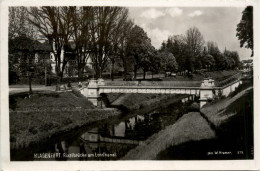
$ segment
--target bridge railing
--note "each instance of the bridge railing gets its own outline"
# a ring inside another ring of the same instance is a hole
[[[201,81],[105,81],[105,85],[108,86],[152,86],[169,87],[200,87],[201,83]]]
[[[241,79],[242,74],[240,73],[238,73],[226,79],[220,81],[216,81],[215,84],[215,86],[219,87],[224,86],[228,84],[237,80]]]

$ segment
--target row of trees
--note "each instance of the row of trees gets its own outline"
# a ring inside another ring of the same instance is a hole
[[[167,41],[163,42],[161,47],[158,51],[152,46],[151,41],[146,32],[140,27],[134,24],[128,17],[128,9],[121,7],[46,7],[11,7],[9,10],[9,38],[10,42],[20,36],[23,35],[32,40],[44,39],[48,41],[55,59],[56,73],[58,80],[58,84],[62,80],[64,71],[66,66],[71,59],[70,55],[65,54],[69,50],[70,42],[74,42],[75,46],[73,52],[76,57],[76,68],[79,78],[83,77],[83,73],[86,66],[87,58],[91,59],[96,78],[100,78],[105,69],[110,65],[111,76],[113,81],[114,69],[115,65],[123,67],[125,78],[129,71],[133,71],[135,79],[138,70],[142,70],[145,76],[147,71],[154,73],[161,71],[191,73],[196,70],[204,68],[211,70],[233,69],[239,65],[239,57],[237,52],[230,51],[226,50],[222,53],[218,48],[217,44],[213,42],[207,42],[206,45],[202,35],[199,30],[195,27],[188,29],[185,35],[170,36]],[[9,54],[9,61],[12,59]],[[63,51],[65,55],[63,59]]]
[[[240,62],[238,53],[236,51],[232,51],[226,50],[222,53],[219,49],[217,43],[210,41],[205,43],[203,37],[198,28],[194,27],[187,30],[185,35],[170,36],[167,41],[164,41],[159,51],[164,53],[166,52],[172,54],[175,58],[179,67],[175,69],[180,72],[189,71],[185,73],[191,73],[197,70],[203,69],[212,70],[216,70],[233,69],[239,66]]]
[[[141,68],[144,72],[144,77],[146,72],[151,70],[155,72],[158,72],[160,62],[157,57],[155,48],[152,45],[150,39],[142,28],[134,24],[128,17],[128,11],[126,8],[118,7],[33,7],[29,8],[21,7],[12,7],[10,9],[9,20],[9,39],[13,40],[23,34],[27,37],[33,40],[38,39],[44,39],[48,41],[55,58],[56,73],[58,78],[58,83],[62,80],[65,67],[71,59],[69,55],[65,55],[62,59],[62,53],[68,51],[71,40],[75,44],[74,53],[76,56],[76,62],[78,76],[81,77],[86,66],[87,59],[90,58],[92,62],[92,66],[95,72],[96,78],[101,77],[103,72],[108,66],[108,64],[111,65],[111,75],[113,80],[114,65],[119,65],[123,67],[125,77],[129,71],[134,71],[134,76],[136,79],[137,71]],[[152,63],[157,63],[156,67],[151,67]]]

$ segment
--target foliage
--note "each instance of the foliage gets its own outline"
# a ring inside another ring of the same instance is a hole
[[[161,61],[161,67],[164,72],[176,72],[178,68],[178,65],[175,59],[175,58],[172,53],[165,51],[163,52],[159,52],[159,54],[158,55]]]
[[[205,42],[202,34],[197,27],[192,27],[187,30],[185,35],[179,35],[169,36],[167,40],[163,42],[161,47],[158,51],[152,46],[151,41],[146,32],[139,26],[134,24],[128,17],[128,9],[123,7],[54,7],[46,6],[42,7],[10,7],[9,20],[10,24],[9,29],[10,40],[14,40],[24,34],[30,39],[36,43],[35,39],[45,40],[49,45],[49,49],[54,57],[56,76],[58,84],[62,82],[64,71],[67,71],[69,76],[77,74],[80,81],[84,76],[86,70],[97,78],[101,77],[104,72],[110,72],[112,81],[116,72],[123,72],[126,78],[129,71],[134,72],[135,79],[138,71],[142,69],[144,79],[147,72],[157,73],[161,70],[170,70],[179,72],[183,75],[191,75],[195,71],[208,68],[211,70],[233,69],[239,66],[239,57],[237,52],[227,51],[221,53],[216,43],[212,42],[207,42],[206,47],[204,47]],[[17,56],[10,53],[9,58],[10,73],[17,72],[27,64],[23,61],[19,61]],[[45,63],[40,61],[35,68],[38,77],[44,77],[46,68],[49,75],[51,71],[50,66],[45,67]],[[92,69],[91,70],[86,67],[88,61],[91,61]],[[168,52],[173,55],[166,55],[160,56],[163,52]],[[13,45],[9,43],[9,49],[12,49]],[[17,79],[13,73],[11,78]],[[8,41],[12,43],[16,41]]]
[[[56,72],[58,79],[59,84],[62,79],[66,64],[67,64],[69,59],[68,60],[65,56],[63,60],[62,59],[62,49],[66,49],[64,47],[69,44],[68,43],[69,39],[72,33],[72,28],[71,26],[73,7],[53,7],[46,6],[42,7],[31,7],[27,10],[29,14],[28,19],[29,23],[35,27],[38,31],[39,35],[40,36],[48,40],[48,41],[51,46],[51,51],[52,51],[55,58],[56,66]]]
[[[242,13],[242,17],[239,24],[237,26],[237,33],[236,35],[240,41],[240,47],[243,47],[245,45],[246,48],[250,48],[252,51],[251,57],[252,56],[254,55],[254,50],[253,33],[253,7],[248,5]]]
[[[28,21],[27,19],[29,15],[28,11],[27,11],[26,7],[9,7],[9,22],[8,33],[9,39],[13,39],[16,37],[18,37],[24,35],[29,38],[33,38],[32,39],[36,38],[36,31],[33,27]]]
[[[149,60],[155,56],[155,48],[151,45],[151,41],[149,37],[148,39],[147,33],[140,27],[136,25],[135,25],[133,29],[131,30],[129,38],[129,42],[127,46],[127,53],[128,55],[133,57],[134,61],[134,78],[136,78],[137,70],[137,69],[142,68],[144,73],[144,80],[145,78],[145,73],[151,68],[149,68],[151,65],[151,60]]]

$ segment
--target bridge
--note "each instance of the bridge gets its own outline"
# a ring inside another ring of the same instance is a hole
[[[90,80],[89,84],[87,87],[80,89],[81,93],[89,99],[93,104],[97,106],[99,98],[101,93],[141,93],[146,94],[144,93],[151,94],[185,94],[200,97],[200,107],[204,106],[209,100],[214,98],[219,95],[227,96],[237,88],[242,82],[240,78],[241,77],[237,77],[231,81],[224,82],[225,80],[215,86],[215,81],[211,78],[206,78],[200,82],[192,81],[188,81],[187,86],[181,86],[178,82],[170,81],[173,83],[166,82],[170,84],[165,84],[164,81],[160,81],[160,83],[153,82],[149,84],[141,84],[135,82],[127,81],[123,82],[124,84],[117,85],[115,84],[106,84],[103,79],[94,80]]]

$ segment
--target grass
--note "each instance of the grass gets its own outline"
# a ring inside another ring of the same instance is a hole
[[[51,137],[69,132],[76,128],[79,128],[121,114],[119,110],[113,108],[107,109],[97,109],[83,96],[78,91],[74,90],[70,92],[57,93],[53,92],[35,93],[28,98],[27,94],[14,96],[10,96],[10,107],[11,107],[9,115],[10,121],[10,135],[11,149],[19,149],[27,147],[31,145],[37,144],[43,141],[44,142]],[[110,101],[119,105],[124,105],[131,110],[148,107],[152,104],[158,104],[162,100],[166,100],[175,95],[133,94],[110,94],[107,96]]]
[[[163,80],[168,81],[201,81],[204,79],[202,78],[208,77],[212,77],[214,80],[219,81],[223,80],[238,73],[240,71],[232,70],[226,70],[222,71],[217,71],[207,72],[200,74],[193,74],[193,76],[192,77],[188,76],[183,76],[169,77],[163,78]]]
[[[91,110],[85,110],[63,111],[35,111],[21,112],[17,111],[13,112],[10,112],[10,140],[12,149],[17,149],[30,146],[30,144],[36,144],[49,138],[54,135],[58,135],[59,133],[63,133],[82,126],[93,123],[93,122],[100,121],[119,114],[120,112],[116,110],[109,110],[93,109]]]
[[[48,111],[55,110],[71,110],[79,108],[86,109],[93,109],[94,107],[92,103],[87,100],[87,98],[82,95],[78,94],[75,90],[72,92],[65,92],[61,93],[53,92],[36,93],[29,96],[10,96],[10,106],[12,110],[18,111],[43,110]]]
[[[162,151],[173,145],[181,144],[185,142],[192,141],[196,141],[204,139],[209,139],[214,137],[215,135],[214,131],[212,131],[206,120],[200,116],[199,112],[192,112],[186,114],[178,120],[175,124],[168,126],[163,130],[154,135],[149,138],[141,145],[129,151],[126,156],[123,157],[123,160],[150,160],[155,159],[158,154]]]
[[[104,85],[115,86],[153,86],[172,87],[200,87],[201,85],[201,81],[206,77],[211,77],[216,81],[215,84],[218,85],[222,85],[227,83],[227,81],[234,81],[236,78],[231,79],[231,77],[237,76],[235,75],[239,73],[239,71],[233,70],[224,71],[226,70],[223,71],[218,71],[208,72],[201,74],[193,74],[191,78],[191,76],[184,76],[168,77],[164,77],[163,76],[162,81],[140,80],[142,81],[118,81],[120,80],[114,81],[106,80]]]
[[[239,108],[244,107],[242,106],[246,104],[241,103],[241,100],[239,99],[244,99],[245,95],[246,96],[249,98],[250,91],[251,93],[253,91],[252,87],[248,87],[250,88],[242,89],[242,91],[241,92],[237,92],[237,94],[235,95],[230,96],[224,99],[222,99],[217,102],[206,105],[201,110],[201,111],[209,120],[211,122],[217,127],[219,126],[226,120],[233,116],[239,109]],[[230,109],[233,105],[233,110],[230,110]]]
[[[110,100],[110,104],[113,106],[121,106],[126,109],[131,110],[141,109],[147,106],[150,106],[155,104],[159,104],[159,103],[168,99],[172,99],[180,96],[181,95],[176,95],[158,94],[118,94],[114,93],[116,94],[107,94],[108,99]],[[116,99],[114,98],[117,97]]]
[[[174,124],[167,127],[163,130],[153,135],[149,138],[142,144],[131,150],[123,157],[123,160],[151,160],[156,159],[157,155],[161,152],[171,147],[183,144],[189,142],[197,142],[201,140],[205,140],[210,139],[217,138],[217,136],[223,136],[225,141],[228,137],[235,138],[242,137],[247,140],[235,139],[236,143],[247,143],[243,146],[249,146],[244,149],[250,149],[252,143],[250,137],[249,133],[253,134],[252,133],[253,128],[252,124],[253,120],[246,114],[250,112],[248,107],[252,102],[252,86],[238,93],[232,97],[227,98],[221,100],[216,103],[207,106],[201,109],[202,113],[206,116],[207,120],[202,117],[199,112],[191,112],[184,115]],[[245,151],[249,156],[250,151]],[[235,141],[228,140],[232,143]],[[213,126],[209,124],[213,124],[214,128]],[[236,134],[236,136],[232,135]]]
[[[36,144],[47,139],[52,136],[61,133],[67,132],[79,127],[109,118],[110,117],[121,114],[119,110],[113,109],[97,109],[83,96],[74,90],[71,92],[58,93],[52,92],[38,93],[30,95],[30,99],[26,94],[22,96],[10,96],[10,107],[11,107],[9,115],[10,121],[10,136],[11,148],[17,149],[30,146],[30,144]]]

